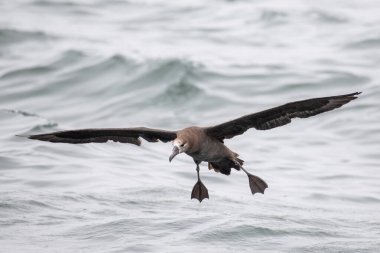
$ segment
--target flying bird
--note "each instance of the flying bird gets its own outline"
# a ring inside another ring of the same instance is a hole
[[[209,169],[229,176],[232,168],[239,171],[244,171],[248,177],[250,189],[252,194],[259,193],[263,194],[268,185],[260,177],[253,175],[243,168],[244,161],[240,159],[238,154],[228,148],[224,143],[224,139],[229,139],[242,134],[252,127],[258,130],[266,130],[285,125],[291,122],[291,118],[306,118],[341,107],[352,100],[356,99],[360,92],[343,95],[317,98],[293,102],[259,112],[243,116],[239,118],[217,125],[209,127],[204,127],[192,126],[176,131],[171,131],[142,127],[126,128],[85,129],[62,131],[28,136],[28,138],[43,141],[47,141],[55,143],[70,143],[74,144],[93,143],[101,143],[109,141],[141,145],[141,139],[151,142],[172,142],[173,149],[169,159],[170,163],[178,154],[184,153],[193,158],[196,165],[197,177],[197,181],[193,188],[191,195],[191,199],[196,198],[200,203],[204,199],[209,197],[208,190],[202,182],[199,173],[199,166],[201,162],[207,162]]]

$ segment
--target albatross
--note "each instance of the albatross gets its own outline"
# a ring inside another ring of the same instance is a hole
[[[220,124],[208,127],[191,126],[177,131],[171,131],[144,127],[124,128],[84,129],[62,131],[28,136],[31,139],[56,143],[69,143],[73,144],[96,143],[101,143],[109,141],[141,145],[141,139],[151,142],[172,142],[173,147],[171,155],[169,157],[169,163],[179,154],[184,153],[191,157],[196,165],[197,181],[191,193],[191,199],[196,198],[200,203],[204,199],[209,197],[208,190],[202,182],[199,173],[201,162],[207,162],[210,170],[226,175],[230,175],[232,168],[238,171],[242,170],[248,177],[250,189],[252,194],[259,193],[263,194],[268,185],[263,179],[248,172],[243,166],[244,161],[240,159],[238,154],[228,148],[224,143],[224,139],[229,139],[242,134],[251,128],[258,130],[266,130],[285,125],[291,122],[291,118],[306,118],[338,108],[355,99],[362,92],[356,92],[350,94],[334,96],[315,98],[292,102],[283,105],[259,112],[243,116],[239,118]]]

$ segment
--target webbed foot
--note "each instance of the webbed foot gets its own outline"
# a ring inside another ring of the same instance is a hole
[[[260,178],[257,176],[253,175],[249,173],[247,173],[248,178],[249,180],[249,184],[251,191],[253,195],[256,193],[260,193],[264,194],[265,189],[269,187],[268,186],[265,181],[264,181]]]
[[[203,185],[202,181],[198,180],[196,184],[194,186],[191,195],[191,199],[195,198],[196,199],[200,201],[198,202],[202,202],[202,200],[206,198],[209,199],[208,191],[204,184]]]

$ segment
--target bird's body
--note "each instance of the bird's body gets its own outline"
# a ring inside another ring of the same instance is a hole
[[[178,130],[177,137],[182,140],[185,140],[190,143],[191,149],[187,150],[185,153],[190,156],[196,161],[213,162],[217,162],[224,158],[232,158],[234,154],[231,150],[226,147],[223,143],[212,137],[207,135],[204,128],[195,126],[192,126],[179,131]]]
[[[169,162],[180,153],[184,153],[192,157],[196,165],[198,180],[193,189],[191,197],[201,201],[205,198],[208,198],[208,191],[201,181],[199,175],[199,164],[202,162],[208,162],[208,168],[226,175],[230,175],[231,169],[242,170],[248,175],[249,183],[252,194],[258,193],[263,193],[268,186],[262,179],[247,172],[243,167],[244,161],[238,158],[238,154],[232,151],[224,144],[224,140],[242,134],[250,128],[254,128],[258,130],[266,130],[284,125],[290,123],[292,118],[305,118],[338,108],[356,98],[360,93],[356,92],[351,94],[336,96],[316,98],[293,102],[266,110],[261,112],[251,114],[217,125],[209,127],[198,127],[196,126],[188,127],[178,131],[170,131],[143,127],[133,128],[86,129],[62,131],[44,134],[32,135],[28,138],[45,141],[78,144],[94,142],[106,142],[110,140],[125,143],[129,143],[137,145],[141,145],[141,139],[151,142],[155,142],[159,141],[166,142],[172,141],[173,145],[173,151],[169,158]]]

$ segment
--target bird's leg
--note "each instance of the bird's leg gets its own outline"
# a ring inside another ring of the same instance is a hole
[[[256,193],[260,193],[264,194],[265,189],[269,186],[263,180],[257,176],[253,175],[248,172],[241,166],[240,167],[247,175],[249,180],[249,184],[251,191],[253,195]]]
[[[207,189],[200,179],[199,172],[199,163],[195,163],[197,164],[197,168],[196,166],[198,180],[196,184],[194,186],[191,195],[191,199],[193,199],[194,198],[199,200],[199,202],[202,202],[203,199],[208,198],[209,198],[208,191]]]

